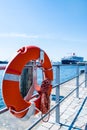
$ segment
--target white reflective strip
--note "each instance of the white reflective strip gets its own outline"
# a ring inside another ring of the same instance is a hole
[[[18,82],[20,77],[19,75],[11,74],[6,73],[4,76],[3,80],[16,81]]]

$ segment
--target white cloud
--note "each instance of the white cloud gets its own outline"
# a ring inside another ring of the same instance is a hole
[[[28,35],[24,33],[23,34],[21,33],[0,33],[0,37],[5,38],[11,38],[9,37],[18,38],[38,38],[40,36],[36,35]]]
[[[3,38],[12,38],[10,37],[15,38],[32,38],[33,39],[38,38],[51,39],[59,39],[58,35],[59,36],[60,35],[50,34],[45,34],[33,35],[29,35],[25,33],[16,33],[12,32],[10,33],[0,33],[0,37]]]
[[[40,39],[38,38],[45,39],[51,39],[56,40],[54,39],[61,41],[74,42],[87,42],[87,38],[77,37],[69,36],[68,34],[68,36],[64,34],[65,35],[61,34],[57,34],[53,33],[47,34],[33,35],[29,35],[25,33],[16,33],[12,32],[10,33],[0,33],[0,38],[23,38],[36,39]]]
[[[12,38],[10,37],[15,38],[30,38],[35,39],[39,38],[50,39],[54,39],[56,37],[52,34],[47,34],[33,35],[29,35],[25,33],[16,33],[12,32],[10,33],[0,33],[0,37],[3,38]]]

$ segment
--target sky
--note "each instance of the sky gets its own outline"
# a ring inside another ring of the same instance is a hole
[[[34,45],[39,47],[45,51],[48,55],[51,60],[56,61],[60,61],[62,57],[69,55],[73,54],[74,53],[79,56],[83,56],[85,61],[86,59],[87,61],[87,0],[0,0],[0,60],[10,60],[16,53],[21,47]]]

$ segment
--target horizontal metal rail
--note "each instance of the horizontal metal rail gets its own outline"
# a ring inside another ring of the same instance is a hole
[[[55,84],[53,87],[53,89],[56,88],[57,85],[62,85],[74,79],[79,76],[83,75],[84,74],[80,74],[77,76],[75,76],[72,78],[60,83],[61,84]],[[84,80],[83,82],[85,82]]]
[[[0,114],[4,113],[4,112],[8,111],[8,108],[6,107],[0,110]]]
[[[87,96],[84,100],[77,113],[71,124],[72,125],[70,125],[68,130],[71,130],[73,126],[79,115],[83,107],[84,106],[87,99]]]

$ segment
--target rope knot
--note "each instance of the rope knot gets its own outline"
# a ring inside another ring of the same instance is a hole
[[[50,101],[49,94],[48,93],[51,81],[48,79],[47,79],[43,81],[41,87],[41,110],[42,114],[46,114],[50,108]]]
[[[48,79],[47,79],[43,81],[41,87],[41,92],[43,93],[47,93],[48,92],[51,81]]]

